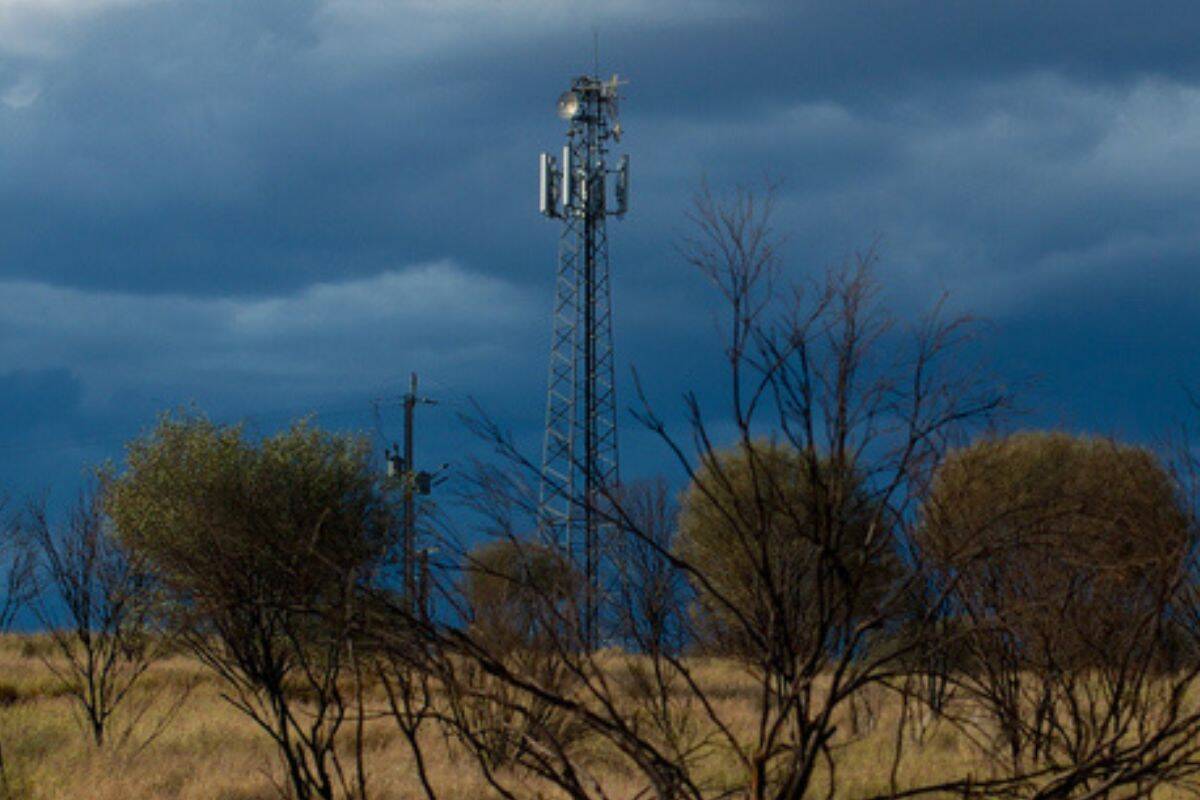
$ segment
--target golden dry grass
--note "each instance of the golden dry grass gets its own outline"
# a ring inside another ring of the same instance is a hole
[[[281,796],[282,766],[268,737],[220,698],[220,686],[198,663],[180,655],[153,667],[133,704],[150,701],[150,711],[125,746],[98,749],[93,746],[62,687],[36,654],[46,643],[37,637],[10,635],[0,637],[0,750],[10,798],[34,800],[275,800]],[[843,734],[837,752],[837,797],[854,798],[886,792],[899,707],[881,694],[874,699],[878,721],[870,731],[852,737],[849,718],[838,721]],[[371,800],[397,800],[421,797],[407,748],[391,721],[369,721],[365,740]],[[899,781],[903,786],[962,775],[965,767],[983,772],[966,742],[951,729],[930,727],[919,737],[906,737],[906,757]],[[468,800],[493,796],[464,755],[431,731],[427,740],[429,767],[443,798]],[[754,722],[752,689],[731,665],[714,660],[696,666],[701,681],[712,690],[723,719],[748,736]],[[598,749],[592,760],[607,791],[615,798],[632,796],[639,787]],[[181,686],[196,684],[185,706],[150,744],[140,749],[136,745]],[[715,751],[704,762],[704,770],[716,785],[738,779],[731,760]],[[820,776],[816,790],[822,790],[828,775]]]
[[[180,656],[153,666],[133,703],[152,698],[154,705],[124,746],[99,750],[92,744],[61,685],[33,651],[36,640],[12,635],[0,638],[0,747],[11,797],[32,800],[167,800],[278,800],[282,771],[272,743],[256,726],[221,699],[219,686],[196,661]],[[366,737],[372,796],[382,799],[416,797],[417,788],[402,739],[391,731],[390,722],[374,722]],[[455,794],[464,797],[485,796],[469,771],[455,770],[444,747],[431,743],[431,766]],[[158,737],[142,748],[138,746],[177,690],[197,681],[191,696]],[[118,719],[115,724],[119,729],[126,720]]]

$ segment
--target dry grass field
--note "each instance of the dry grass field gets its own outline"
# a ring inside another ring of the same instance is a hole
[[[31,800],[273,800],[284,797],[281,764],[268,737],[221,699],[219,684],[197,663],[181,655],[155,665],[146,677],[124,716],[113,723],[117,733],[129,727],[129,711],[140,708],[144,712],[126,740],[98,750],[91,742],[64,689],[38,655],[47,651],[45,639],[9,634],[0,638],[0,735],[5,789],[0,798]],[[880,698],[874,725],[855,736],[844,735],[838,749],[838,797],[860,797],[886,792],[898,711]],[[405,745],[390,720],[380,719],[367,722],[366,743],[370,799],[381,800],[422,797]],[[968,764],[983,775],[964,740],[951,729],[933,727],[906,736],[906,765],[900,776],[901,785],[960,775]],[[456,747],[431,731],[428,743],[429,766],[442,797],[448,800],[495,796]],[[701,666],[702,680],[715,689],[722,715],[736,725],[751,725],[749,688],[726,663],[715,662]],[[614,767],[604,768],[604,753],[597,752],[592,762],[611,797],[631,797],[637,789]],[[149,743],[144,742],[174,698],[189,685],[193,688],[185,704]],[[716,752],[706,764],[714,784],[720,784],[730,764]],[[849,732],[854,725],[846,718],[838,729]]]

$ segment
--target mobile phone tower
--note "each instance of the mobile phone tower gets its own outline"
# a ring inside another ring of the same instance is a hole
[[[618,454],[607,217],[623,217],[629,206],[629,158],[623,154],[610,169],[608,148],[622,136],[618,113],[618,78],[578,77],[558,101],[558,116],[569,124],[560,160],[544,152],[539,158],[539,209],[544,216],[561,221],[547,391],[543,455],[538,515],[541,532],[562,548],[587,582],[582,614],[583,634],[590,647],[596,644],[600,540],[603,535],[605,499],[618,482]]]

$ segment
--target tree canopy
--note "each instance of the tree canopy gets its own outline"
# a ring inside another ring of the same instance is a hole
[[[1155,622],[1146,615],[1160,614],[1168,607],[1195,533],[1169,473],[1150,450],[1101,438],[1042,432],[1030,432],[983,440],[952,453],[937,474],[918,533],[922,553],[945,575],[960,613],[991,621],[991,631],[1001,631],[1021,647],[1043,649],[1057,659],[1095,659],[1131,628]]]
[[[706,575],[705,586],[693,586],[698,596],[692,613],[705,645],[735,652],[750,646],[731,637],[733,614],[755,618],[757,630],[777,629],[781,635],[799,639],[820,627],[813,617],[821,613],[813,583],[821,573],[844,576],[843,592],[859,595],[855,603],[865,607],[878,598],[898,566],[888,536],[878,534],[883,518],[860,476],[850,467],[825,458],[815,458],[786,444],[757,440],[716,453],[704,463],[682,497],[677,552]],[[787,592],[785,599],[772,596],[780,591]]]
[[[463,592],[475,634],[499,652],[519,647],[538,646],[570,617],[564,616],[577,612],[570,606],[582,585],[572,565],[550,548],[536,543],[509,539],[497,539],[479,546],[469,555],[464,577]]]
[[[195,416],[164,416],[152,433],[129,444],[126,469],[109,487],[107,506],[122,542],[145,559],[176,600],[210,608],[244,601],[288,597],[293,604],[319,600],[323,593],[339,590],[347,576],[376,567],[386,555],[395,528],[364,439],[326,432],[304,423],[255,442],[238,426],[222,426]]]

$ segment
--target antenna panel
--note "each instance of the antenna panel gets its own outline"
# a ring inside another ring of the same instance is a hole
[[[558,217],[557,200],[557,192],[558,188],[555,162],[552,156],[546,153],[541,153],[539,160],[539,209],[542,214],[548,217]]]
[[[573,206],[573,199],[574,167],[571,156],[571,147],[567,145],[563,148],[562,171],[562,203],[564,210]]]
[[[617,172],[617,180],[615,190],[617,208],[615,213],[618,217],[622,217],[628,210],[629,204],[629,155],[621,155]]]

